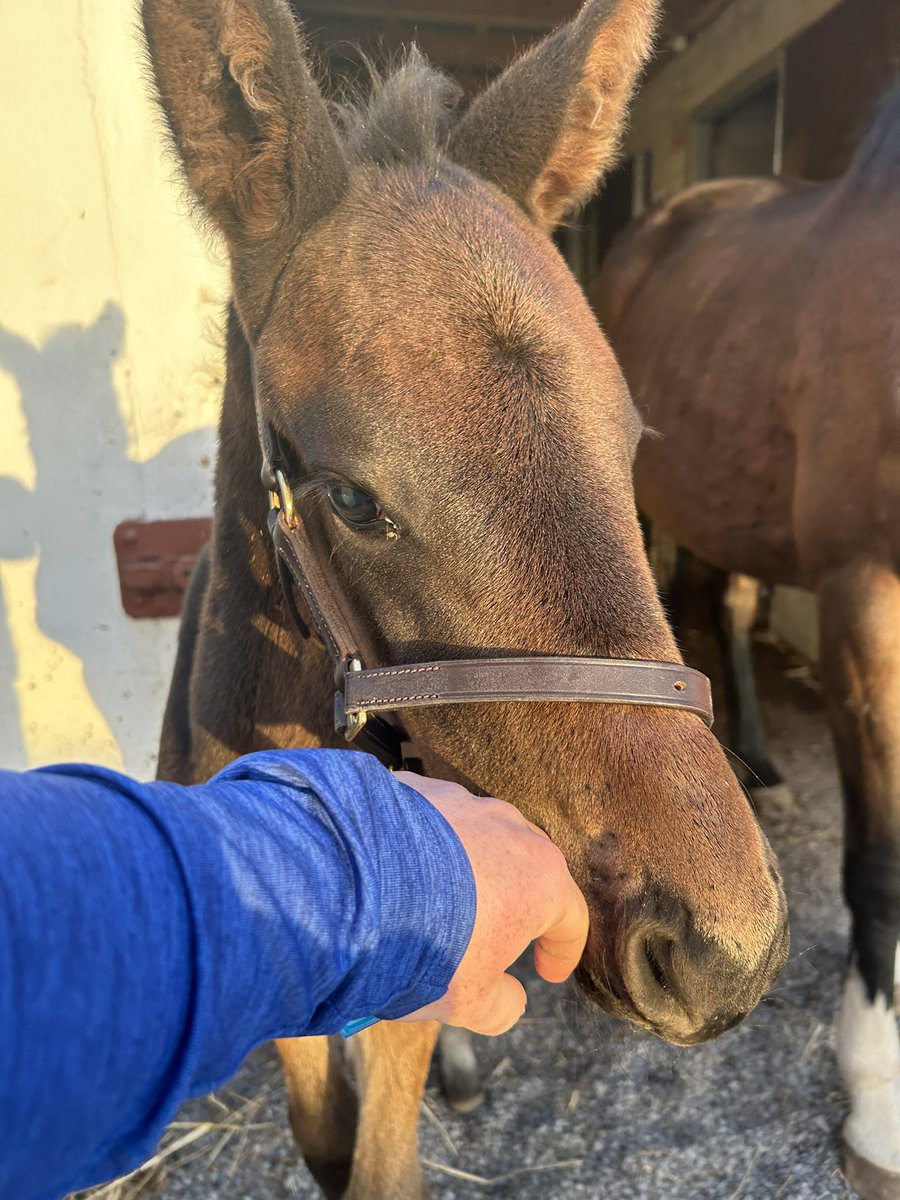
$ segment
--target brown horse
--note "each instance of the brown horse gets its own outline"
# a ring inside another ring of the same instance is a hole
[[[564,213],[589,195],[614,151],[633,82],[650,44],[657,0],[590,0],[575,21],[535,47],[463,111],[455,85],[414,55],[356,108],[330,112],[311,76],[295,21],[283,0],[144,0],[143,18],[158,91],[189,185],[229,249],[233,283],[211,549],[189,596],[161,749],[161,776],[201,781],[240,753],[271,747],[334,745],[331,666],[320,643],[299,638],[287,614],[267,531],[251,373],[253,350],[266,410],[296,487],[294,499],[325,570],[364,630],[369,664],[542,653],[679,660],[642,548],[630,476],[640,425],[617,365],[578,287],[547,235]],[[681,1045],[699,1042],[734,1024],[755,1005],[786,959],[785,902],[772,855],[714,736],[690,713],[617,705],[506,703],[411,709],[405,722],[427,769],[513,801],[558,842],[588,899],[593,928],[579,972],[582,986],[601,1006]],[[400,1200],[423,1196],[415,1127],[436,1026],[381,1024],[349,1043],[356,1087],[349,1083],[340,1049],[325,1038],[282,1043],[293,1127],[307,1161],[328,1196]]]
[[[853,921],[851,966],[838,1023],[838,1054],[852,1102],[844,1132],[848,1170],[862,1195],[900,1198],[900,1047],[892,1008],[896,949],[900,923],[900,312],[900,88],[890,95],[843,178],[816,186],[777,180],[734,180],[700,184],[649,211],[620,237],[592,290],[592,299],[623,366],[638,408],[662,437],[643,440],[636,462],[638,505],[675,541],[722,571],[815,590],[820,621],[820,666],[840,768],[846,807],[845,892]],[[755,700],[739,676],[745,703],[736,746],[768,780],[776,780],[753,715]],[[744,645],[753,606],[742,602],[752,588],[743,577],[731,589],[733,627]]]

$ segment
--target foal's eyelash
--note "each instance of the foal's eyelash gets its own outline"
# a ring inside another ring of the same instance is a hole
[[[340,477],[330,472],[318,472],[310,478],[294,485],[293,489],[295,497],[298,501],[311,497],[320,497],[326,488]]]

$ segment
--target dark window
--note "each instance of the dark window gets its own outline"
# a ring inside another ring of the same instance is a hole
[[[778,105],[778,77],[772,77],[743,100],[718,114],[709,122],[709,145],[706,178],[772,175],[774,167]]]

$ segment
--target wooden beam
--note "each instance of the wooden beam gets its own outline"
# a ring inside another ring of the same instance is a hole
[[[541,30],[509,32],[490,31],[479,33],[463,29],[401,21],[383,21],[335,17],[317,8],[305,12],[304,28],[319,52],[328,56],[355,57],[353,47],[358,46],[377,61],[390,57],[403,47],[415,42],[431,61],[452,71],[479,71],[492,73],[500,69],[538,37],[544,36]]]
[[[703,112],[737,82],[757,77],[762,63],[774,63],[781,48],[836,6],[841,0],[739,0],[726,6],[689,44],[681,54],[669,58],[643,85],[632,107],[630,125],[625,144],[625,154],[652,153],[653,200],[670,195],[692,182],[692,144],[690,133],[697,114]]]
[[[306,24],[312,11],[332,17],[380,21],[396,19],[419,26],[431,25],[476,30],[513,30],[517,29],[546,31],[572,18],[581,6],[580,0],[434,0],[433,4],[425,0],[316,0],[312,10],[300,0],[291,0],[298,18]],[[664,44],[676,38],[692,38],[735,0],[665,0],[661,28],[661,39]]]
[[[467,85],[494,74],[534,40],[559,23],[571,18],[580,6],[579,0],[495,0],[489,9],[490,0],[424,0],[313,0],[309,7],[300,0],[291,0],[305,28],[327,57],[347,62],[355,57],[350,47],[357,45],[378,61],[395,54],[400,48],[415,41],[432,61],[467,80]],[[666,0],[660,36],[660,53],[649,69],[652,75],[726,9],[735,0]]]
[[[373,19],[398,19],[417,24],[445,25],[458,28],[473,27],[477,29],[533,29],[546,30],[572,18],[581,6],[579,0],[437,0],[432,4],[424,0],[316,0],[315,11],[333,16]],[[297,16],[304,23],[308,12],[302,0],[290,0]]]
[[[661,29],[661,40],[663,47],[674,39],[691,38],[720,14],[734,0],[665,0]]]

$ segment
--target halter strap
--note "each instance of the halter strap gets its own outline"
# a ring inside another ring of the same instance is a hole
[[[344,704],[347,715],[372,713],[441,704],[523,701],[544,702],[580,702],[670,707],[688,711],[708,721],[711,704],[709,680],[701,673],[677,664],[642,660],[621,660],[558,656],[536,656],[514,658],[449,660],[348,672],[345,680]]]

